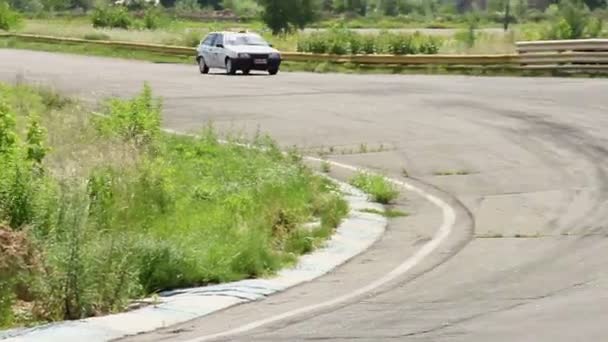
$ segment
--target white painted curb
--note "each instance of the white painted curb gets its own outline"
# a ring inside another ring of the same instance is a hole
[[[85,341],[89,342],[106,341],[131,335],[138,334],[181,323],[239,304],[263,299],[267,296],[322,276],[370,247],[383,233],[387,225],[387,219],[380,215],[366,213],[359,211],[366,208],[384,210],[381,205],[369,202],[365,194],[347,184],[339,182],[351,211],[324,247],[301,257],[295,267],[280,271],[274,278],[246,280],[225,284],[165,292],[159,298],[159,304],[124,313],[75,321],[66,321],[29,329],[22,329],[0,332],[0,341],[75,342]]]

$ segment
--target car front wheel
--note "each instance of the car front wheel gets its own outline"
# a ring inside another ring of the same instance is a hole
[[[268,70],[268,73],[271,75],[276,75],[279,71],[279,69],[277,68],[272,68]]]
[[[208,74],[209,72],[209,68],[206,64],[203,57],[200,57],[198,60],[199,70],[201,74]]]
[[[237,71],[236,67],[233,62],[230,58],[227,58],[226,61],[226,70],[227,74],[231,75],[235,75]]]

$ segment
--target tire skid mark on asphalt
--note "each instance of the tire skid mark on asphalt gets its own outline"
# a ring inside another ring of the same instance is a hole
[[[405,274],[417,265],[438,248],[451,233],[456,221],[456,213],[453,207],[442,199],[423,190],[409,183],[390,178],[390,182],[409,191],[417,194],[424,198],[442,210],[443,222],[431,240],[423,245],[416,253],[407,259],[386,275],[367,285],[352,292],[327,301],[307,306],[264,319],[252,322],[231,330],[187,340],[186,342],[203,342],[244,333],[261,327],[270,324],[303,314],[334,306],[356,298],[373,291]],[[357,167],[333,161],[326,161],[319,158],[311,157],[305,157],[305,159],[316,162],[327,162],[336,167],[352,171],[362,170]]]

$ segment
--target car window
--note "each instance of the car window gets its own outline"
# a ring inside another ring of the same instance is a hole
[[[213,43],[213,46],[217,46],[219,44],[223,44],[224,39],[222,34],[218,34],[217,33],[216,38]]]
[[[225,45],[249,45],[266,46],[270,45],[263,39],[259,35],[249,34],[241,34],[239,35],[231,35],[226,37],[225,41]]]
[[[202,45],[211,46],[214,40],[216,35],[214,34],[210,34],[210,35],[206,37],[202,43]]]

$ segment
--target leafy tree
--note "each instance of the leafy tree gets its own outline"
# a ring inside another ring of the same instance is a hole
[[[315,18],[320,7],[320,3],[314,0],[295,0],[291,1],[279,0],[259,0],[259,3],[263,9],[262,14],[262,18],[268,27],[272,30],[273,34],[277,34],[289,31],[295,28],[304,28],[306,24],[312,22]]]

